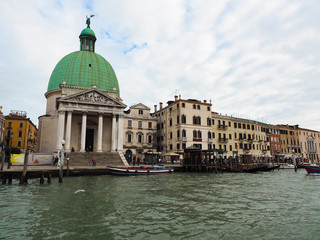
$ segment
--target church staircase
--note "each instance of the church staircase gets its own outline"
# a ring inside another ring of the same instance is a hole
[[[69,152],[71,153],[67,153],[67,158],[69,158],[69,166],[92,166],[92,160],[94,156],[96,159],[96,165],[100,167],[111,166],[109,165],[116,166],[123,166],[128,165],[126,161],[124,162],[121,156],[121,153],[115,152],[98,153],[96,152],[83,153],[77,152]]]

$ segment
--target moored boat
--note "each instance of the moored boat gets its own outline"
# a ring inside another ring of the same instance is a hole
[[[111,166],[107,166],[107,170],[113,175],[148,175],[152,174],[169,173],[173,173],[174,171],[173,167],[168,167],[160,165],[159,166],[151,167],[147,167],[143,166],[139,167],[123,167]]]
[[[305,168],[308,174],[320,174],[320,167],[318,166],[305,166]]]

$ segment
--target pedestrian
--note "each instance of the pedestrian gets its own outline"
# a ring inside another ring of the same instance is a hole
[[[134,155],[133,160],[133,166],[135,166],[136,161],[136,157]]]
[[[92,162],[92,166],[95,167],[96,165],[96,161],[95,157],[93,157]]]
[[[137,164],[139,167],[140,162],[140,158],[138,156],[137,160]]]

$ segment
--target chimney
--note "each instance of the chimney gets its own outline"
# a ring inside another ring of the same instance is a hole
[[[176,94],[174,97],[175,101],[177,101],[178,100],[178,96]]]
[[[207,100],[202,101],[205,103],[207,103]]]
[[[157,112],[157,105],[154,105],[154,112]]]
[[[163,103],[161,101],[160,103],[160,110],[162,110],[162,107]]]
[[[181,99],[181,94],[179,94],[179,99]]]

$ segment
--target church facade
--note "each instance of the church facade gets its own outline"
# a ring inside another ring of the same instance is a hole
[[[96,37],[89,25],[80,33],[80,51],[76,51],[67,55],[58,62],[51,75],[45,96],[47,100],[46,114],[39,117],[39,152],[46,153],[57,153],[62,149],[63,145],[66,152],[86,153],[91,152],[97,153],[118,152],[123,152],[123,118],[126,105],[122,103],[118,81],[113,69],[109,62],[99,55],[95,53],[95,45]]]

